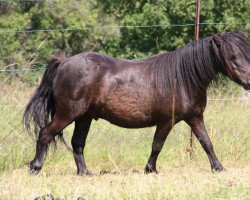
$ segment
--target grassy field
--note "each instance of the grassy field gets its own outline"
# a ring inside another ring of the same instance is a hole
[[[51,194],[55,197],[62,199],[76,199],[80,197],[86,199],[169,199],[250,199],[250,108],[250,100],[226,100],[233,95],[226,89],[227,97],[224,92],[214,91],[208,96],[214,100],[209,100],[205,115],[205,120],[208,132],[213,142],[215,150],[219,159],[227,170],[221,173],[211,173],[210,165],[206,155],[196,140],[193,158],[189,157],[189,143],[190,129],[185,123],[181,122],[172,131],[158,159],[158,175],[145,175],[143,169],[150,153],[152,140],[155,128],[137,129],[125,129],[114,126],[103,120],[93,122],[87,142],[85,155],[87,164],[94,175],[90,177],[76,177],[76,169],[72,154],[59,141],[57,151],[53,153],[53,147],[48,155],[42,170],[37,176],[29,175],[26,163],[34,157],[35,144],[31,137],[24,131],[21,123],[22,117],[22,110],[32,91],[20,85],[16,85],[14,90],[5,85],[1,85],[0,98],[0,199],[33,199]],[[66,140],[70,143],[73,125],[70,125],[65,131]],[[221,101],[216,98],[227,98]],[[242,96],[234,95],[238,98]]]

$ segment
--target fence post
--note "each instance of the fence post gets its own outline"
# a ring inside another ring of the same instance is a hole
[[[199,31],[200,15],[200,0],[196,0],[196,10],[195,25],[195,33],[194,38],[195,42],[199,40]],[[190,158],[194,157],[193,156],[193,148],[195,147],[194,144],[195,146],[194,141],[194,134],[192,130],[191,131],[190,146]]]
[[[197,41],[199,40],[199,30],[200,16],[200,0],[196,0],[196,10],[195,25],[195,39],[194,37],[195,41]]]

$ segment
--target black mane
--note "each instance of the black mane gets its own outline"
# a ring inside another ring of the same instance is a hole
[[[146,63],[150,72],[151,76],[151,80],[155,82],[156,88],[162,95],[166,95],[173,94],[173,91],[178,94],[181,94],[181,92],[185,92],[189,95],[190,90],[203,91],[207,88],[210,82],[215,78],[218,73],[222,72],[222,65],[225,61],[229,55],[231,50],[228,44],[233,43],[237,45],[243,53],[246,59],[246,60],[250,61],[250,52],[248,43],[247,38],[245,34],[239,31],[233,32],[225,32],[216,35],[223,39],[227,45],[222,45],[222,57],[218,52],[217,46],[212,36],[188,44],[182,48],[172,52],[168,52],[159,54],[141,61],[144,65]]]
[[[151,72],[153,81],[155,82],[157,88],[161,94],[166,95],[172,94],[174,89],[177,94],[185,91],[188,95],[189,90],[204,90],[208,85],[215,77],[217,73],[216,68],[214,67],[217,63],[213,56],[213,51],[211,51],[211,47],[210,43],[212,40],[212,36],[189,44],[182,48],[172,52],[162,53],[147,59],[143,62],[146,62]]]

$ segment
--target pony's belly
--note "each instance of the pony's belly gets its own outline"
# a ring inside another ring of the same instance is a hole
[[[117,125],[121,127],[130,128],[141,128],[146,127],[153,126],[156,124],[156,120],[152,115],[152,110],[153,108],[144,105],[137,102],[135,102],[132,104],[127,101],[125,102],[120,102],[116,104],[114,101],[111,105],[107,104],[93,108],[90,113],[94,119],[96,119],[101,118],[106,120],[113,124]]]
[[[155,124],[155,122],[149,117],[142,117],[131,114],[130,116],[125,115],[119,115],[112,113],[108,113],[110,114],[104,114],[100,115],[100,118],[104,119],[115,125],[126,128],[140,128],[154,126]]]

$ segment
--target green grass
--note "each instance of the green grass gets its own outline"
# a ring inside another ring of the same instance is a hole
[[[22,110],[34,88],[27,88],[22,85],[9,86],[3,85],[0,94],[0,199],[31,199],[51,193],[56,197],[67,199],[76,199],[81,196],[87,199],[250,199],[250,122],[250,100],[216,101],[209,101],[205,114],[205,123],[217,155],[219,159],[228,171],[220,173],[211,173],[210,165],[206,155],[196,139],[193,157],[190,160],[189,147],[190,128],[183,122],[175,126],[168,138],[158,160],[158,175],[144,175],[143,169],[148,159],[151,149],[151,145],[155,128],[137,129],[124,129],[110,124],[103,120],[93,122],[86,145],[85,155],[88,167],[94,173],[94,177],[76,177],[76,169],[72,154],[59,141],[57,151],[53,154],[53,148],[48,155],[41,173],[36,176],[29,175],[26,163],[33,158],[35,150],[35,142],[25,132],[21,123],[22,117]],[[73,129],[73,125],[69,125],[64,134],[69,145]],[[210,98],[225,98],[227,93],[214,91],[210,94]],[[230,90],[228,94],[232,95]]]

